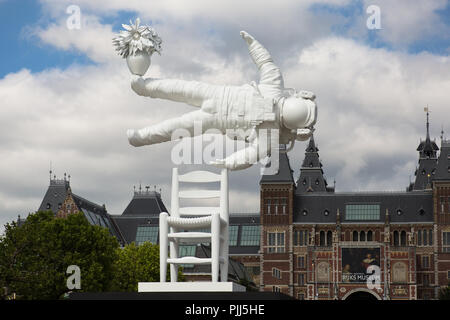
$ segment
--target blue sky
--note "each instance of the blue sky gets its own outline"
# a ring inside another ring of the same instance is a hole
[[[40,39],[33,34],[35,28],[45,28],[51,23],[56,23],[55,19],[45,11],[40,1],[34,0],[6,1],[0,1],[0,25],[2,32],[2,40],[6,44],[5,49],[0,51],[0,58],[8,63],[0,64],[0,78],[11,72],[15,72],[25,67],[35,73],[50,68],[65,68],[74,64],[84,65],[94,63],[84,53],[77,50],[60,50],[51,45],[43,43]],[[360,19],[368,16],[365,12],[365,3],[361,0],[352,0],[344,5],[340,5],[325,3],[315,3],[310,6],[309,11],[314,15],[326,14],[334,16],[343,17],[346,21],[331,25],[330,33],[355,39],[375,48],[398,49],[379,35],[390,30],[375,30],[369,31],[363,35],[352,35],[351,30],[358,24],[365,21]],[[401,49],[413,54],[425,51],[441,55],[448,55],[450,46],[450,34],[442,32],[429,36],[420,37],[409,43]],[[108,12],[98,17],[103,24],[111,24],[114,30],[118,30],[122,22],[126,22],[130,19],[134,19],[137,15],[137,11],[118,10],[114,13]],[[450,2],[443,8],[434,11],[442,24],[450,27]],[[383,10],[381,20],[383,24]]]
[[[134,185],[140,182],[163,188],[163,199],[170,208],[170,175],[172,164],[167,160],[172,144],[135,148],[129,146],[125,133],[127,129],[144,127],[192,110],[188,106],[160,100],[149,100],[132,93],[129,82],[130,74],[125,63],[114,51],[110,40],[123,24],[139,16],[145,24],[152,24],[163,39],[163,54],[154,56],[147,76],[169,77],[238,85],[258,80],[258,73],[248,56],[247,47],[239,35],[239,30],[246,30],[258,39],[271,53],[283,72],[286,86],[316,92],[320,112],[314,139],[320,145],[320,157],[330,184],[336,178],[338,191],[377,190],[404,190],[417,164],[417,146],[425,131],[423,107],[428,104],[431,109],[431,136],[439,138],[441,126],[450,133],[449,111],[450,73],[450,0],[319,0],[281,0],[273,1],[247,0],[166,0],[162,1],[118,0],[0,0],[0,27],[2,31],[2,49],[0,53],[0,102],[0,229],[5,222],[35,210],[39,206],[47,187],[50,161],[58,178],[66,172],[71,174],[73,192],[97,203],[105,203],[110,214],[120,214],[129,202]],[[258,212],[259,167],[231,175],[231,210],[238,212]],[[82,13],[82,29],[68,31],[66,7],[78,4]],[[381,30],[368,30],[366,7],[377,4],[381,11]],[[298,176],[306,145],[299,142],[289,155],[294,176]]]

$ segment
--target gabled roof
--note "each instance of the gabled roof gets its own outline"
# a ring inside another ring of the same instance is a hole
[[[280,146],[278,162],[279,166],[278,170],[276,174],[264,174],[260,180],[260,184],[269,183],[294,183],[293,174],[292,176],[293,171],[291,168],[287,154],[287,152],[284,146]],[[274,165],[274,162],[272,160],[271,165]],[[268,172],[267,168],[265,172]]]
[[[68,190],[70,186],[68,180],[56,179],[50,179],[50,184],[38,209],[38,211],[42,211],[49,210],[54,211],[55,215],[66,198]]]

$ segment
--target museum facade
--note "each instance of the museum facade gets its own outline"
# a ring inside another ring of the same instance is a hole
[[[248,279],[261,291],[272,291],[285,293],[298,299],[392,299],[399,300],[436,299],[440,288],[447,286],[450,281],[450,140],[441,139],[441,148],[430,139],[428,120],[426,138],[418,145],[419,159],[414,181],[402,192],[337,192],[327,184],[314,137],[308,143],[298,179],[294,181],[293,174],[287,153],[281,149],[278,174],[262,176],[260,183],[260,212],[252,214],[230,213],[230,279],[234,281]],[[134,191],[132,199],[121,215],[109,214],[105,208],[72,193],[69,181],[50,177],[50,184],[39,210],[53,210],[56,216],[62,217],[73,212],[82,211],[90,223],[107,227],[122,245],[133,242],[139,244],[146,241],[158,243],[159,214],[167,210],[159,192],[139,189]],[[205,280],[210,278],[208,266],[184,265],[184,272],[189,280]],[[180,246],[180,256],[208,256],[210,250],[206,245]]]

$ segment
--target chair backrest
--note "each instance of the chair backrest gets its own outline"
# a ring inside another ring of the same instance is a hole
[[[178,168],[173,168],[172,181],[171,208],[171,215],[176,217],[185,216],[201,216],[210,215],[215,212],[219,212],[222,219],[228,222],[228,209],[228,173],[227,169],[222,169],[220,174],[207,171],[194,171],[181,175],[178,174]],[[180,207],[180,199],[184,199],[198,199],[219,198],[219,207],[194,206],[186,207]],[[220,182],[220,190],[209,190],[201,189],[180,191],[179,182],[194,183],[201,183]]]

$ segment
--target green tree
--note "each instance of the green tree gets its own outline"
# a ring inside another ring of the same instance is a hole
[[[159,247],[160,246],[147,242],[137,246],[134,242],[122,248],[117,249],[118,253],[118,258],[115,263],[115,275],[113,280],[112,291],[132,291],[136,292],[138,288],[138,282],[159,282],[160,278]],[[183,281],[184,278],[180,270],[178,274],[179,281]]]
[[[66,274],[67,266],[76,264],[81,270],[81,292],[93,292],[107,291],[110,287],[113,271],[113,266],[117,256],[117,249],[119,245],[115,237],[111,236],[106,228],[90,225],[82,213],[72,214],[65,218],[55,218],[51,211],[31,213],[22,225],[18,226],[16,222],[5,225],[5,233],[0,239],[0,287],[7,287],[10,293],[15,292],[18,298],[27,299],[58,299],[71,290],[67,289],[67,279],[70,275]]]
[[[448,286],[440,289],[439,294],[439,300],[450,300],[450,283]]]

